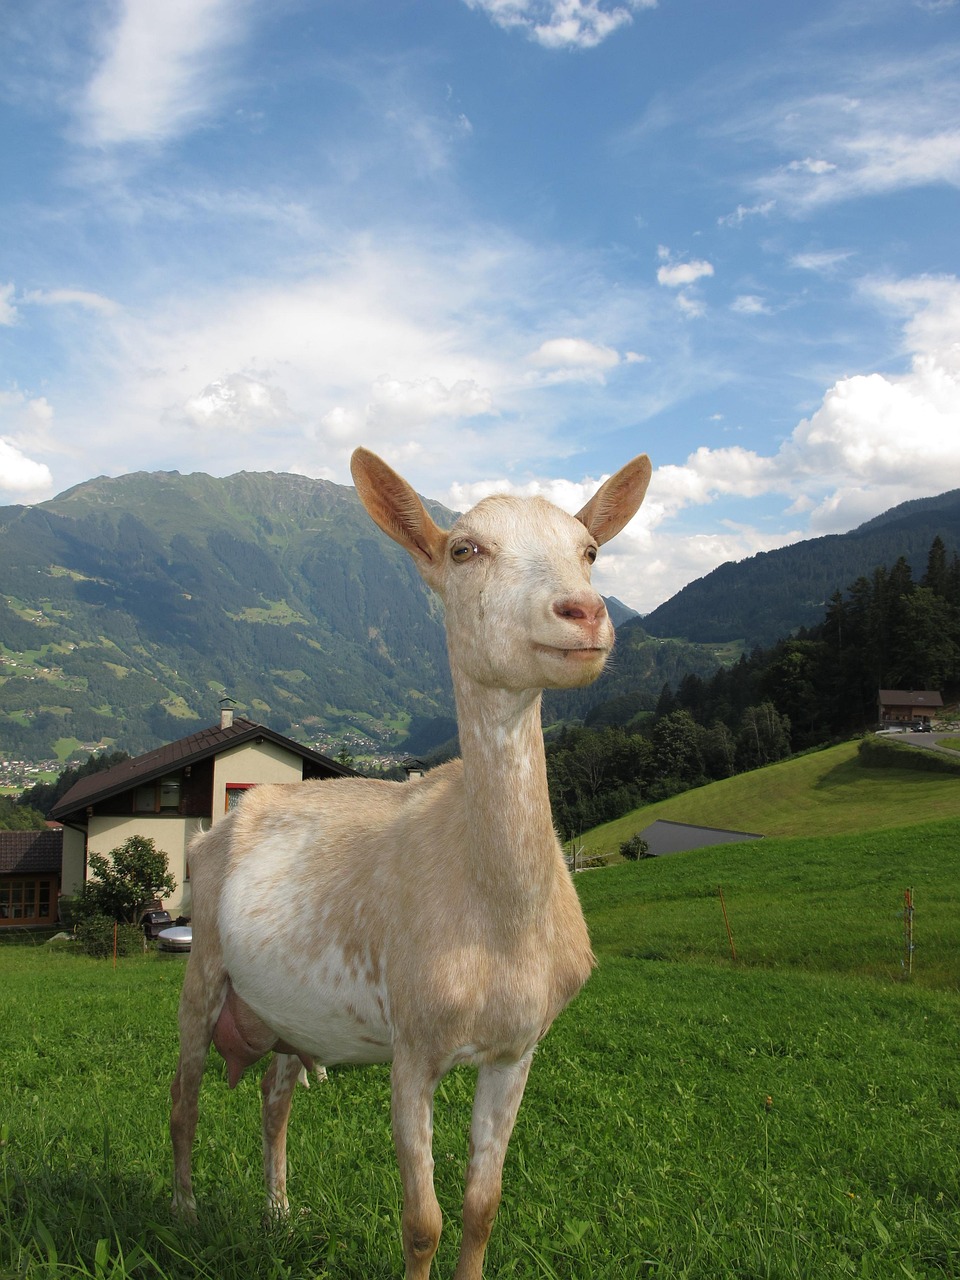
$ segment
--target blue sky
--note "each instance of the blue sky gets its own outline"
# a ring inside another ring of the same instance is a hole
[[[956,0],[809,0],[801,6],[760,0],[153,0],[34,0],[0,10],[0,502],[38,502],[92,476],[141,470],[292,471],[349,484],[348,454],[359,442],[383,454],[425,494],[461,509],[492,488],[544,493],[575,511],[601,477],[644,450],[656,467],[644,510],[598,562],[597,584],[644,612],[722,562],[856,524],[899,502],[960,486],[960,5]]]

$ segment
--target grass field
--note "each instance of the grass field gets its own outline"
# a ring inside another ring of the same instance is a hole
[[[849,742],[682,793],[587,832],[583,842],[588,853],[615,853],[620,843],[657,819],[705,825],[772,836],[826,836],[871,830],[937,818],[960,818],[960,773],[923,773],[907,768],[862,769],[857,760],[857,742]]]
[[[812,1280],[847,1276],[867,1280],[955,1280],[960,1274],[960,879],[957,872],[960,819],[943,819],[836,837],[775,838],[584,873],[578,879],[600,963],[582,995],[557,1023],[539,1051],[506,1165],[504,1201],[488,1255],[487,1276],[546,1280]],[[183,960],[150,956],[111,964],[39,948],[6,947],[0,951],[4,1017],[0,1119],[0,1276],[250,1280],[375,1280],[400,1275],[399,1184],[390,1139],[387,1069],[332,1070],[327,1084],[297,1091],[290,1134],[292,1220],[262,1227],[257,1080],[250,1075],[230,1094],[220,1062],[212,1057],[203,1092],[195,1163],[200,1225],[184,1228],[168,1212],[167,1091],[175,1060],[175,1011]],[[472,1075],[458,1070],[441,1083],[436,1105],[436,1186],[448,1220],[434,1273],[449,1277],[455,1263]],[[902,894],[910,886],[916,895],[914,973],[905,974]],[[734,964],[716,892],[721,884],[739,956]],[[918,793],[928,797],[928,775],[913,774]]]

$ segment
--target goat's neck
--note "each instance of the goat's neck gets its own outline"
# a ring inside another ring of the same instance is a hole
[[[541,908],[557,873],[557,844],[551,817],[540,714],[541,697],[538,690],[518,692],[487,688],[463,679],[455,681],[464,776],[463,786],[470,852],[469,873],[480,891],[493,897],[506,928],[521,926]]]

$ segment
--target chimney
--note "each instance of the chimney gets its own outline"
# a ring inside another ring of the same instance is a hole
[[[233,704],[233,700],[228,698],[220,699],[220,726],[221,730],[226,730],[233,726],[234,720]]]

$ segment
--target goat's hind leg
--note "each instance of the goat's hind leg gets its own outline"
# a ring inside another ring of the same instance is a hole
[[[285,1216],[289,1210],[286,1192],[287,1163],[286,1156],[286,1133],[293,1095],[298,1081],[305,1069],[299,1057],[291,1054],[275,1053],[270,1065],[261,1082],[262,1104],[262,1138],[264,1175],[267,1198],[267,1212],[270,1217]]]
[[[170,1090],[172,1103],[170,1125],[174,1161],[173,1212],[190,1219],[196,1218],[196,1205],[192,1187],[191,1163],[192,1149],[198,1118],[199,1091],[209,1048],[226,993],[226,974],[222,969],[204,964],[196,953],[188,963],[179,1007],[180,1051],[176,1072]]]

